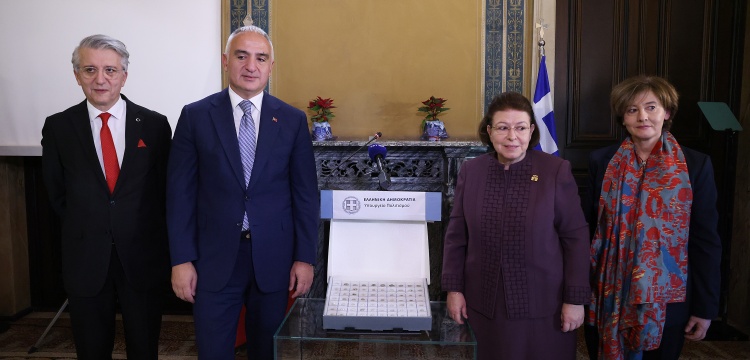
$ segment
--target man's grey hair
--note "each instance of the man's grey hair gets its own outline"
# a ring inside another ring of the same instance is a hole
[[[106,49],[115,51],[121,58],[121,65],[123,72],[127,72],[129,61],[129,53],[126,48],[125,44],[118,40],[105,35],[98,34],[85,37],[74,50],[72,56],[72,61],[74,71],[78,72],[80,65],[81,58],[80,51],[85,48],[99,50]]]
[[[274,58],[274,53],[273,44],[271,40],[269,35],[262,29],[254,25],[248,25],[250,26],[245,26],[238,28],[231,33],[228,38],[225,48],[224,54],[229,56],[230,45],[234,37],[238,34],[245,32],[251,32],[259,34],[263,36],[267,40],[271,48],[271,52],[270,56],[272,61]]]

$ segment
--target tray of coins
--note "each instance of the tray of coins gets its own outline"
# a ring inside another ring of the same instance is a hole
[[[327,329],[345,330],[350,329],[385,330],[400,329],[410,331],[430,330],[432,325],[432,317],[427,290],[427,284],[425,279],[406,280],[402,279],[390,281],[343,279],[332,278],[329,283],[323,318],[323,327]]]
[[[327,265],[327,289],[322,328],[337,330],[369,330],[380,331],[391,330],[414,331],[430,330],[433,326],[427,286],[430,278],[429,251],[427,221],[440,221],[441,193],[358,191],[321,191],[321,218],[330,220]]]

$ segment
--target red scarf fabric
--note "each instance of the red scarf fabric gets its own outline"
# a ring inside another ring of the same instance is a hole
[[[587,316],[588,323],[597,327],[600,339],[599,359],[640,359],[644,350],[659,348],[664,324],[667,303],[685,301],[687,277],[687,248],[691,205],[693,196],[686,162],[681,148],[673,136],[665,131],[644,164],[639,161],[632,140],[627,138],[610,161],[605,172],[599,203],[598,222],[591,249],[591,262],[593,299]]]

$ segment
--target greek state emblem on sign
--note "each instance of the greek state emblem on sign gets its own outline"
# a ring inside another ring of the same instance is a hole
[[[356,197],[350,196],[346,198],[345,198],[342,204],[343,209],[346,213],[351,214],[357,213],[360,209],[360,203],[359,201]]]

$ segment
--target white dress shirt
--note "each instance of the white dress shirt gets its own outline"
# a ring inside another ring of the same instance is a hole
[[[108,122],[108,126],[112,135],[118,160],[118,164],[121,168],[125,149],[126,106],[125,102],[121,97],[109,110],[105,111],[111,114]],[[104,174],[104,166],[102,152],[100,133],[102,126],[102,120],[98,117],[103,111],[96,109],[91,103],[87,101],[87,106],[94,143],[98,159]]]
[[[255,125],[256,133],[255,131],[256,143],[260,129],[259,127],[260,123],[260,119],[261,109],[264,92],[263,90],[257,95],[249,99],[243,99],[229,87],[228,91],[232,107],[236,133],[239,137],[239,130],[241,119],[244,114],[244,112],[239,105],[242,100],[249,100],[253,105],[251,113]]]

